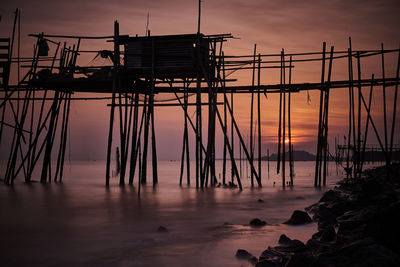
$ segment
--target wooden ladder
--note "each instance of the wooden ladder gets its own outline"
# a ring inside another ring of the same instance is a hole
[[[0,88],[4,88],[8,85],[10,70],[10,55],[9,57],[10,51],[10,38],[0,38]]]

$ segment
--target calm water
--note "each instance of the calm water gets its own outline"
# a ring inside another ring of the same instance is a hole
[[[119,178],[113,178],[110,188],[104,187],[105,162],[74,162],[67,167],[63,184],[54,183],[45,185],[36,182],[30,185],[23,184],[22,179],[18,179],[13,187],[0,184],[0,265],[53,266],[85,266],[89,265],[106,266],[251,266],[246,262],[237,260],[234,256],[237,249],[244,248],[256,256],[269,246],[276,245],[280,235],[284,233],[290,237],[306,241],[316,229],[316,224],[301,226],[289,226],[281,223],[289,218],[294,209],[302,209],[318,200],[326,189],[332,187],[342,174],[337,175],[335,165],[331,163],[329,169],[328,186],[319,191],[313,188],[314,162],[295,162],[296,175],[293,189],[282,189],[280,179],[276,173],[275,164],[271,164],[270,175],[268,179],[266,162],[263,162],[263,188],[250,188],[250,179],[242,178],[244,190],[221,188],[210,188],[198,191],[193,185],[178,187],[180,162],[159,162],[159,183],[156,188],[151,185],[151,177],[149,184],[141,189],[140,199],[137,194],[137,185],[121,187],[117,185]],[[262,228],[255,229],[248,226],[249,221],[256,217],[266,220],[268,225]],[[161,225],[168,227],[169,233],[159,233],[155,230]],[[218,173],[223,162],[217,161]],[[193,164],[192,169],[193,175],[195,169]],[[196,183],[192,177],[192,184]],[[257,199],[265,201],[261,203]]]

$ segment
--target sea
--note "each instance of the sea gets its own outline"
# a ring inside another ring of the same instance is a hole
[[[249,262],[237,259],[234,255],[238,249],[245,249],[257,257],[269,246],[276,246],[281,234],[306,242],[317,229],[316,223],[297,226],[291,226],[284,223],[296,209],[301,210],[319,200],[324,192],[335,186],[339,179],[344,177],[343,169],[330,161],[328,168],[327,187],[314,188],[314,162],[294,162],[294,186],[283,188],[281,174],[276,173],[276,162],[270,162],[269,172],[267,161],[262,162],[262,188],[251,186],[248,167],[242,165],[242,175],[243,191],[236,188],[212,187],[201,189],[195,188],[195,164],[191,163],[191,185],[186,185],[186,176],[179,187],[180,161],[158,161],[158,183],[155,187],[152,183],[151,164],[148,169],[148,183],[142,186],[139,195],[136,177],[134,186],[118,186],[119,178],[111,178],[109,187],[105,187],[105,161],[73,161],[66,162],[63,182],[43,184],[36,182],[29,184],[24,183],[22,177],[15,180],[15,184],[9,187],[0,182],[0,266],[252,266]],[[267,222],[266,227],[252,228],[249,223],[255,217]],[[216,164],[218,178],[221,183],[222,161],[218,160]],[[167,228],[167,232],[157,231],[160,226]],[[230,175],[230,165],[228,164],[228,179]]]

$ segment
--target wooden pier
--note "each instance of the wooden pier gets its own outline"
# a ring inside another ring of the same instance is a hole
[[[75,36],[36,34],[29,35],[35,40],[33,57],[22,58],[20,54],[20,15],[17,9],[11,38],[0,38],[1,119],[0,130],[0,146],[9,143],[8,158],[4,182],[11,185],[18,176],[23,176],[28,184],[32,180],[34,170],[40,169],[40,182],[62,181],[67,142],[71,102],[82,100],[109,100],[110,117],[105,180],[106,185],[110,184],[114,121],[118,119],[121,163],[118,184],[133,184],[136,176],[139,192],[142,184],[147,183],[148,156],[151,149],[152,181],[154,185],[158,183],[157,144],[154,107],[176,106],[181,108],[184,121],[179,184],[192,184],[194,178],[196,187],[201,188],[218,185],[215,164],[216,131],[219,127],[223,135],[223,162],[222,183],[242,189],[241,172],[242,161],[238,164],[235,155],[239,151],[250,168],[251,186],[261,186],[269,171],[263,171],[261,165],[262,149],[262,122],[261,97],[273,93],[279,94],[279,112],[277,172],[282,174],[282,186],[294,185],[292,155],[293,151],[291,122],[292,94],[310,90],[320,91],[317,137],[317,151],[314,186],[326,186],[327,166],[329,151],[328,139],[329,97],[331,91],[340,88],[348,88],[348,95],[343,97],[349,104],[347,144],[341,148],[344,152],[344,167],[353,171],[347,174],[357,180],[360,176],[365,161],[366,141],[371,127],[378,143],[388,169],[393,159],[395,129],[397,120],[397,100],[399,80],[400,50],[394,49],[362,50],[353,50],[350,38],[348,51],[337,51],[323,43],[321,52],[291,53],[263,54],[257,51],[256,45],[252,55],[224,55],[223,46],[232,38],[232,34],[205,35],[198,32],[194,34],[157,36],[136,36],[120,35],[119,23],[115,20],[113,36]],[[251,94],[251,102],[248,144],[235,118],[235,105],[234,98],[235,94]],[[293,83],[293,74],[298,63],[317,62],[321,65],[321,78],[319,83]],[[384,121],[383,137],[376,125],[376,120],[382,120],[371,115],[372,89],[381,89],[383,93]],[[381,77],[362,77],[361,58],[376,57],[383,63]],[[112,60],[112,65],[102,66],[77,66],[77,58],[87,53]],[[348,80],[331,80],[335,61],[347,61]],[[80,48],[86,40],[96,40],[105,44],[113,42],[113,50],[88,51]],[[276,84],[261,84],[262,71],[276,71],[280,69],[280,82]],[[385,57],[398,57],[395,77],[385,77]],[[251,74],[251,84],[246,85],[228,77],[232,73],[248,70]],[[394,91],[394,104],[391,115],[386,112],[386,95],[388,90]],[[72,96],[81,92],[102,93],[100,97],[81,98]],[[156,101],[155,96],[162,94],[172,95],[174,99],[166,103]],[[11,85],[9,81],[10,69],[18,72],[18,82]],[[10,127],[13,132],[11,140],[4,140],[4,127]],[[195,151],[195,170],[190,169],[190,150]],[[203,124],[202,106],[208,106],[207,124]],[[188,106],[195,106],[195,119],[188,114]],[[190,144],[188,135],[191,130],[195,136],[195,144]],[[361,90],[366,87],[370,89],[369,98]],[[361,117],[363,112],[368,117],[364,126]],[[290,168],[289,176],[285,171],[288,159]],[[207,102],[202,102],[202,95],[207,95]],[[231,175],[227,170],[230,161]],[[240,148],[234,146],[236,139]],[[289,159],[284,157],[289,150]],[[203,137],[203,126],[207,134]],[[388,125],[386,119],[392,119]]]

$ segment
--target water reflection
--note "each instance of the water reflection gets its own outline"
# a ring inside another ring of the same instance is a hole
[[[43,185],[39,183],[25,184],[19,181],[15,186],[0,185],[0,226],[2,261],[7,265],[54,265],[77,266],[98,265],[102,266],[119,265],[152,266],[189,266],[195,263],[200,266],[244,266],[248,263],[236,261],[234,254],[238,248],[245,248],[257,256],[269,245],[275,245],[281,233],[285,233],[290,237],[305,241],[315,230],[315,224],[297,227],[280,224],[288,219],[294,209],[301,209],[318,200],[325,188],[314,190],[311,173],[313,168],[313,162],[296,163],[295,186],[284,189],[280,186],[280,178],[271,166],[270,180],[263,179],[263,188],[250,188],[250,179],[243,179],[244,191],[228,188],[212,188],[196,189],[192,179],[192,185],[179,187],[179,162],[160,162],[159,185],[153,186],[150,181],[147,185],[142,185],[139,198],[137,185],[118,186],[118,178],[112,179],[109,187],[104,187],[104,162],[77,162],[65,175],[64,182]],[[256,216],[268,222],[268,226],[258,229],[248,227],[249,221]],[[168,229],[168,233],[160,233],[156,231],[161,224]],[[330,176],[328,181],[331,186],[336,182],[337,176]],[[221,168],[222,162],[217,162],[217,168]],[[276,181],[275,188],[272,181]]]

